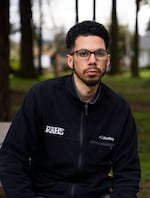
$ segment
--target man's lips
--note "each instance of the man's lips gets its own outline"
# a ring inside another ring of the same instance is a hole
[[[97,72],[98,70],[99,69],[91,68],[93,69],[88,69],[87,72]]]
[[[95,74],[95,73],[99,73],[99,70],[96,68],[88,68],[86,71],[86,73]]]

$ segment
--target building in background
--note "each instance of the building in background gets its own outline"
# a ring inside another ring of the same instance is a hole
[[[139,60],[139,64],[140,68],[150,67],[150,33],[144,36],[140,36],[139,43],[140,51]]]

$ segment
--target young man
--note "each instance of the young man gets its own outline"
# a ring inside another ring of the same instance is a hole
[[[119,198],[135,198],[139,188],[138,186],[140,178],[140,168],[137,150],[137,133],[135,124],[128,104],[119,96],[100,81],[110,63],[110,56],[107,50],[109,45],[109,34],[103,25],[93,21],[84,21],[72,27],[67,34],[66,39],[66,44],[69,52],[67,56],[67,61],[68,65],[73,71],[72,75],[49,80],[40,83],[32,88],[26,96],[21,108],[14,119],[3,144],[0,153],[0,178],[8,198],[33,198],[37,197],[54,198],[100,198],[104,197]]]

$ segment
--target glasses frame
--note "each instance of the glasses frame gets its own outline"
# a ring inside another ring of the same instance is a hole
[[[106,50],[102,49],[98,49],[94,51],[92,51],[85,49],[81,49],[74,51],[69,54],[73,56],[75,53],[77,55],[78,59],[83,60],[88,60],[90,58],[91,54],[95,54],[94,55],[97,61],[98,60],[107,60],[107,55],[110,53]],[[80,56],[80,52],[87,52],[88,53],[87,56]],[[104,53],[100,55],[102,55],[103,56],[98,56],[99,54],[97,53],[101,51],[102,52]]]

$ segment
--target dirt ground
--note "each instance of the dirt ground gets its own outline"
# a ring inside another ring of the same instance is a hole
[[[5,194],[2,187],[0,187],[0,198],[6,198]]]
[[[142,182],[140,185],[140,192],[138,194],[138,198],[149,198],[150,196],[150,181],[146,181],[148,182]]]

